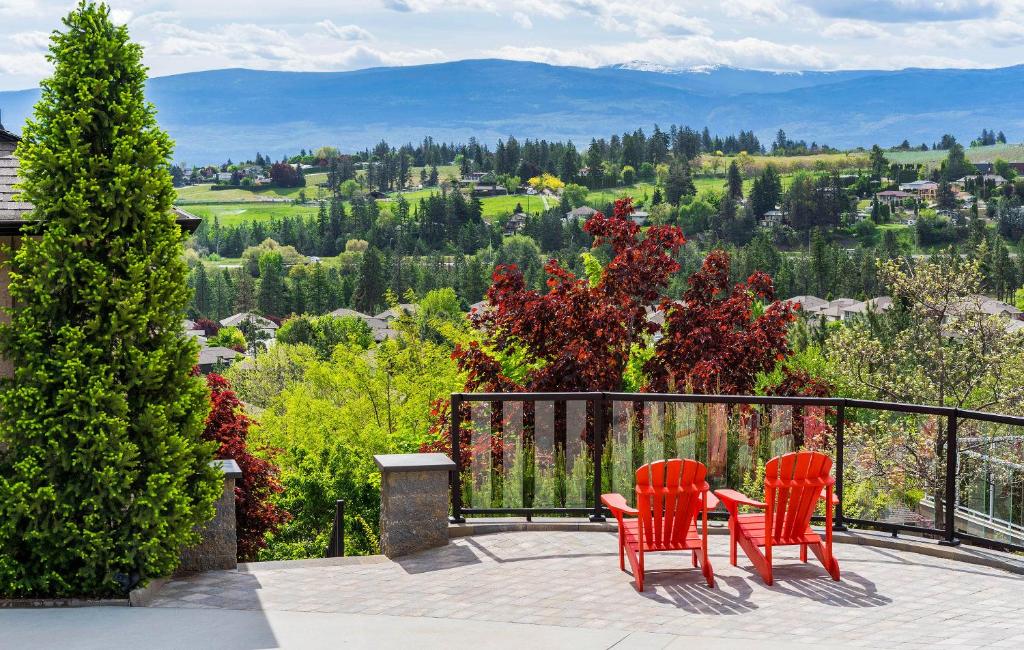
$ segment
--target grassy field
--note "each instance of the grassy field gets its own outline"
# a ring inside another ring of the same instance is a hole
[[[302,190],[311,199],[318,196],[319,184],[326,182],[326,173],[315,173],[306,175],[307,186],[303,188],[271,188],[247,189],[237,188],[216,191],[212,190],[212,184],[202,184],[177,188],[178,204],[205,203],[220,203],[232,201],[251,201],[256,202],[280,199],[292,200],[297,198]]]
[[[1011,162],[1024,161],[1024,144],[1000,144],[989,146],[968,148],[965,153],[968,160],[972,162],[993,162],[998,158]],[[932,166],[937,166],[947,157],[948,151],[932,151],[886,152],[886,157],[892,162],[907,164],[922,164]]]
[[[216,216],[221,226],[235,226],[244,222],[268,221],[274,218],[280,219],[286,216],[316,217],[319,207],[315,204],[298,205],[290,203],[242,203],[209,203],[186,205],[182,208],[193,214],[211,222]]]
[[[748,168],[742,171],[747,175],[757,175],[769,162],[782,172],[790,172],[800,169],[805,169],[810,171],[839,169],[844,170],[851,170],[860,167],[868,167],[868,157],[867,152],[851,151],[849,152],[810,155],[804,156],[751,156]],[[716,158],[721,162],[716,173],[724,176],[727,169],[736,156],[724,156]],[[713,170],[715,157],[704,155],[700,159],[700,168],[706,170]]]

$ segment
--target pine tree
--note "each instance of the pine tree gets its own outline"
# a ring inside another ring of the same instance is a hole
[[[358,276],[352,299],[356,310],[370,314],[375,313],[382,304],[385,290],[384,271],[384,262],[380,253],[377,249],[371,246],[363,253]]]
[[[213,515],[212,502],[220,492],[218,477],[208,464],[214,450],[200,439],[209,403],[204,381],[192,375],[197,346],[180,331],[189,296],[181,233],[171,211],[174,193],[168,168],[173,143],[157,126],[153,107],[144,98],[146,75],[140,46],[130,41],[126,27],[112,24],[107,6],[81,3],[63,21],[66,30],[51,35],[52,76],[42,82],[41,97],[18,145],[23,197],[34,205],[35,224],[28,229],[11,265],[11,323],[0,328],[0,351],[15,366],[0,394],[0,418],[4,423],[0,456],[0,595],[17,597],[122,595],[137,584],[173,572],[183,546],[197,541],[195,527]]]
[[[212,293],[209,278],[205,268],[205,264],[200,262],[196,267],[193,273],[192,283],[193,289],[193,308],[197,317],[206,317],[210,315],[211,311],[211,303]]]
[[[285,273],[282,255],[275,251],[268,251],[259,258],[260,279],[256,302],[258,310],[264,315],[283,316],[287,310],[287,297],[285,283]]]
[[[743,198],[743,180],[735,158],[730,164],[728,168],[727,181],[728,194],[733,198],[738,200]]]
[[[254,278],[243,268],[237,270],[237,275],[234,284],[235,288],[234,309],[239,313],[252,311],[256,306],[256,288]]]

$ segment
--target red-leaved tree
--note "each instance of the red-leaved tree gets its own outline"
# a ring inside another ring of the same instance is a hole
[[[788,353],[787,329],[794,316],[788,304],[779,302],[770,305],[755,317],[755,302],[774,300],[774,289],[770,276],[758,270],[746,282],[732,285],[729,280],[729,256],[725,251],[715,250],[708,255],[701,268],[689,278],[689,287],[679,304],[663,298],[660,305],[666,314],[663,336],[656,345],[654,355],[645,365],[650,390],[660,392],[686,392],[728,394],[750,394],[758,373],[769,371]]]
[[[595,237],[594,247],[609,244],[614,255],[595,284],[575,276],[552,258],[545,266],[548,290],[545,294],[526,287],[522,273],[514,266],[497,266],[487,298],[492,308],[478,311],[471,316],[475,326],[483,332],[483,346],[475,342],[466,347],[457,347],[453,356],[468,375],[467,390],[500,391],[606,391],[619,389],[632,345],[644,345],[644,335],[657,329],[646,320],[645,306],[655,301],[679,266],[672,255],[686,242],[680,230],[672,226],[653,226],[644,233],[629,217],[633,210],[630,198],[616,201],[612,217],[597,213],[585,223],[585,230]],[[505,375],[499,358],[503,355],[515,356],[520,367],[532,368],[516,380]]]
[[[221,459],[235,459],[244,475],[235,484],[238,560],[245,561],[255,559],[258,551],[266,546],[265,537],[267,533],[276,531],[289,517],[288,513],[272,502],[272,496],[283,489],[279,482],[279,469],[270,462],[254,455],[249,451],[247,440],[251,420],[241,411],[241,404],[227,380],[218,374],[212,373],[206,376],[211,393],[212,408],[206,422],[204,438],[217,442],[220,446],[215,456]]]

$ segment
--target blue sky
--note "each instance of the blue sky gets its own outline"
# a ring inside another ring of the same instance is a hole
[[[128,24],[134,37],[146,46],[146,58],[154,76],[225,67],[323,71],[489,57],[532,60],[567,65],[596,66],[633,61],[688,68],[718,64],[770,70],[930,67],[994,67],[1024,63],[1024,0],[641,0],[331,0],[275,1],[113,0],[114,18]],[[33,87],[49,70],[43,56],[49,33],[74,3],[68,0],[0,0],[0,90]]]

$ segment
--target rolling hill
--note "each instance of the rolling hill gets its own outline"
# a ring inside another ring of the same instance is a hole
[[[984,128],[1000,129],[1018,140],[1024,132],[1024,65],[997,69],[909,69],[897,71],[858,71],[779,73],[722,67],[695,71],[651,70],[638,63],[593,69],[504,60],[469,60],[437,64],[328,73],[280,72],[233,69],[198,72],[151,79],[148,94],[158,109],[160,122],[177,141],[176,159],[197,163],[252,156],[257,150],[276,156],[330,143],[348,150],[371,146],[383,138],[393,143],[419,140],[428,134],[439,140],[463,141],[472,136],[489,143],[512,134],[519,138],[571,138],[584,146],[592,137],[654,125],[685,124],[723,134],[751,128],[767,143],[781,127],[790,137],[845,147],[895,144],[907,137],[913,143],[936,141],[946,131],[968,141]],[[0,108],[5,126],[17,132],[38,95],[38,90],[0,92]]]

